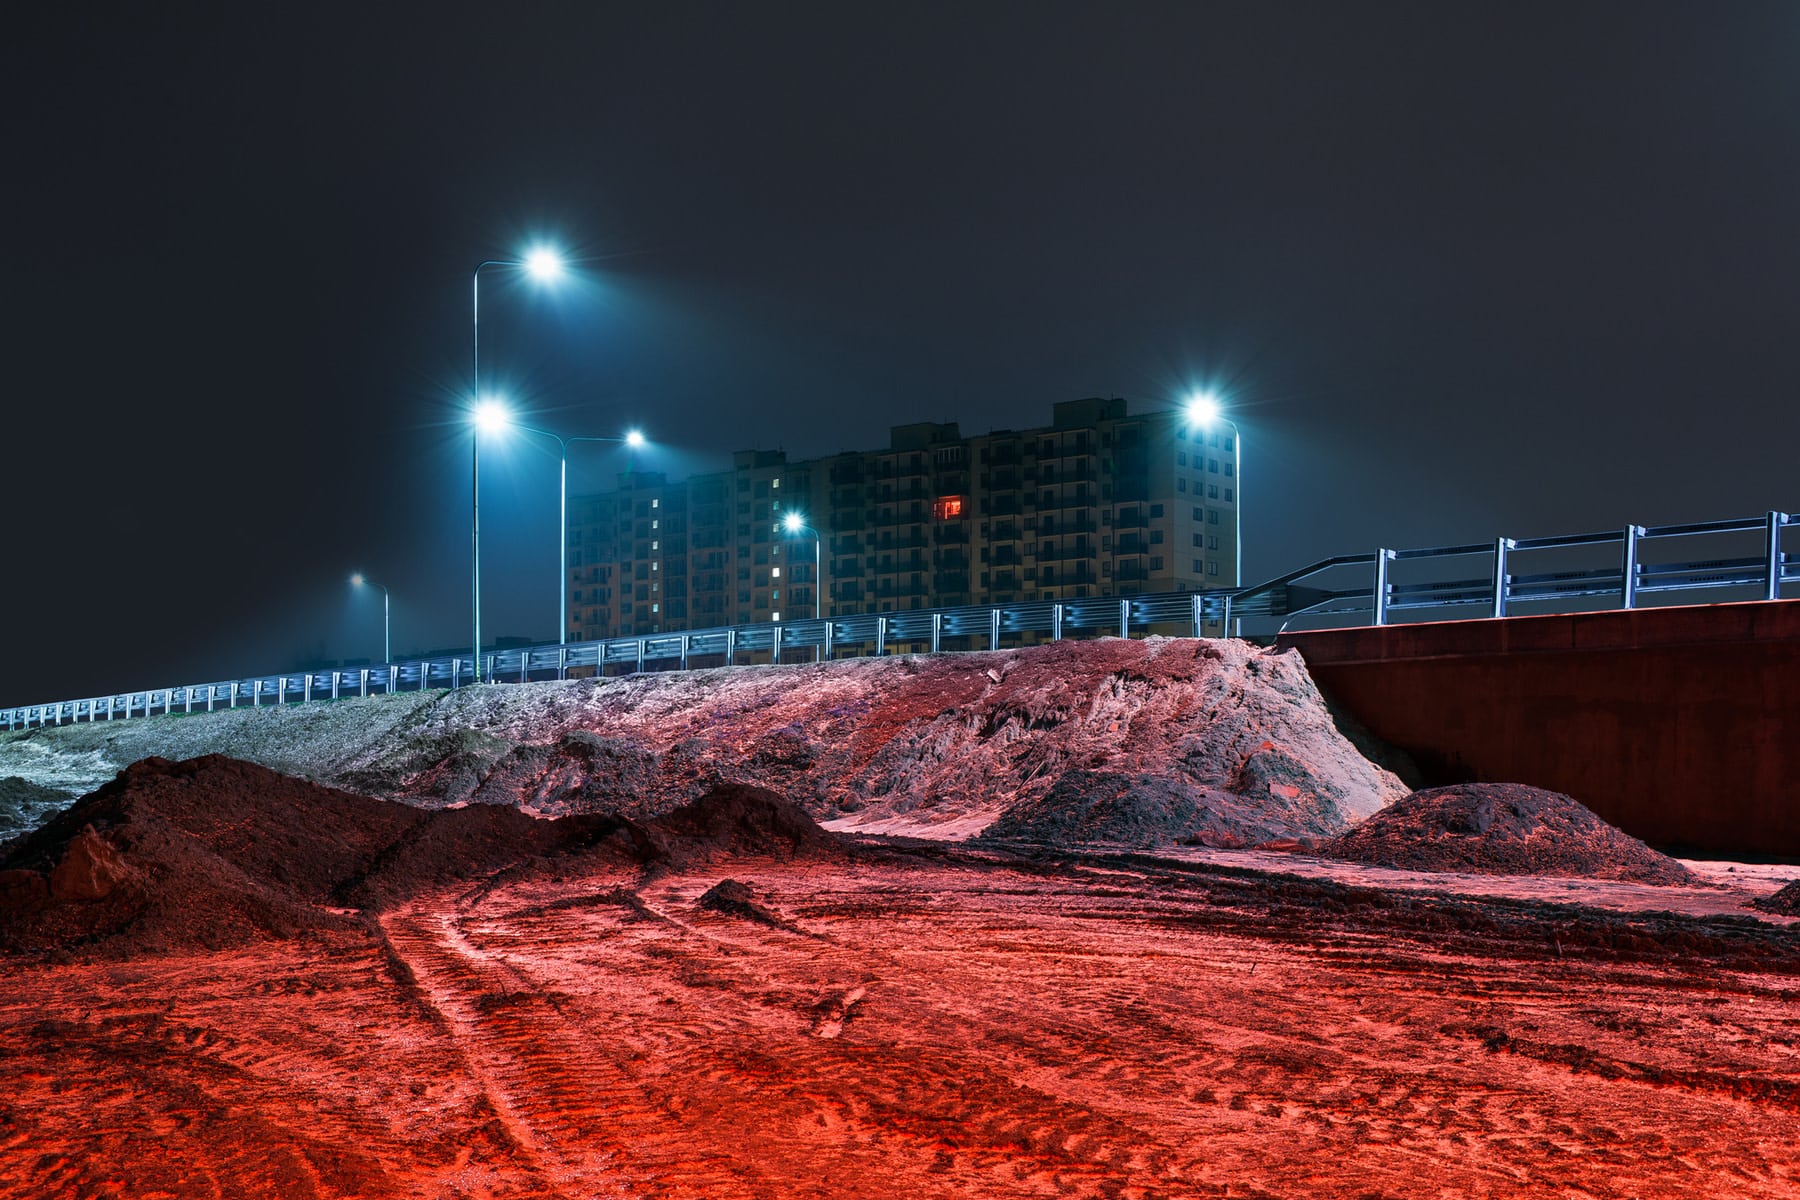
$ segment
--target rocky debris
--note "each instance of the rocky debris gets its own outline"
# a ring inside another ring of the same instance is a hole
[[[1246,804],[1238,795],[1220,789],[1197,786],[1185,778],[1167,775],[1134,775],[1080,769],[1064,772],[1044,795],[1015,804],[981,834],[985,838],[1015,840],[1055,846],[1110,844],[1143,849],[1173,843],[1243,848],[1287,831],[1285,822],[1269,819],[1259,807]],[[1300,818],[1310,824],[1319,824],[1318,818]]]
[[[1144,787],[1190,797],[1214,813],[1191,829],[1221,838],[1334,834],[1407,792],[1399,778],[1358,752],[1359,731],[1330,712],[1295,651],[1269,652],[1238,640],[1100,638],[1001,651],[853,659],[817,664],[742,667],[421,693],[110,724],[104,732],[80,726],[0,736],[0,770],[22,763],[155,753],[223,751],[351,790],[433,808],[469,803],[506,805],[544,816],[606,812],[641,822],[683,806],[723,783],[776,789],[834,828],[956,838],[979,832],[1015,807],[1044,799],[1072,771],[1157,781]]]
[[[1774,914],[1790,916],[1800,916],[1800,880],[1786,885],[1771,895],[1751,901],[1751,907]]]
[[[551,820],[499,805],[479,804],[433,811],[337,791],[229,758],[210,756],[182,763],[150,758],[130,769],[0,855],[0,952],[71,950],[118,956],[187,948],[222,948],[262,937],[367,932],[355,909],[381,910],[440,889],[485,888],[536,870],[607,864],[638,870],[741,856],[784,859],[840,853],[837,837],[824,831],[799,807],[764,789],[728,784],[675,811],[643,823],[619,815],[581,814]]]
[[[1505,874],[1561,875],[1667,885],[1691,884],[1695,880],[1686,867],[1615,828],[1567,795],[1514,783],[1474,783],[1417,791],[1321,847],[1322,856],[1400,869]]]
[[[0,843],[16,831],[25,831],[35,827],[48,815],[67,806],[74,797],[75,793],[52,787],[44,786],[13,774],[0,780]]]

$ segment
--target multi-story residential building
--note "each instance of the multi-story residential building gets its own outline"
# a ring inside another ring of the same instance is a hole
[[[1226,429],[1192,427],[1176,409],[1132,414],[1120,398],[1057,403],[1050,427],[964,436],[955,423],[894,426],[888,448],[790,462],[781,451],[738,451],[730,469],[671,484],[660,473],[622,473],[616,491],[572,499],[570,535],[571,636],[581,640],[734,624],[923,608],[1225,587],[1236,577],[1237,445]],[[786,515],[798,512],[808,528],[796,537],[782,526]]]

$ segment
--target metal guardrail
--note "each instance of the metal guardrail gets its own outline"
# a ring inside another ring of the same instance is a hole
[[[483,679],[503,683],[567,677],[570,671],[644,670],[651,665],[689,669],[696,663],[732,665],[743,655],[767,655],[772,663],[805,649],[826,660],[849,648],[882,656],[894,649],[1000,649],[1005,639],[1161,631],[1201,634],[1205,628],[1276,622],[1283,629],[1298,620],[1380,625],[1406,618],[1464,619],[1638,605],[1651,596],[1703,593],[1732,598],[1779,599],[1785,584],[1800,584],[1800,554],[1783,551],[1784,532],[1800,524],[1800,517],[1772,510],[1763,517],[1531,539],[1500,538],[1487,543],[1333,557],[1254,587],[894,612],[696,630],[498,651],[485,655]],[[475,681],[471,655],[344,669],[293,672],[0,709],[0,726],[8,730],[80,722],[459,687]],[[1759,552],[1664,562],[1647,562],[1657,548],[1706,540],[1711,549],[1722,539],[1761,539]],[[1578,559],[1561,570],[1517,570],[1559,555]],[[1422,568],[1434,568],[1447,577],[1399,578]],[[1471,560],[1486,558],[1482,574],[1471,575]]]

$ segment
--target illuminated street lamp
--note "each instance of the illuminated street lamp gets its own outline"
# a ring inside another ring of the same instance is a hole
[[[1236,478],[1234,494],[1234,588],[1242,587],[1242,568],[1243,546],[1241,535],[1241,518],[1243,503],[1243,437],[1235,422],[1223,415],[1223,407],[1217,396],[1209,392],[1200,392],[1191,397],[1183,410],[1189,426],[1206,429],[1221,421],[1232,429]]]
[[[811,534],[815,544],[815,563],[813,616],[816,621],[821,615],[821,590],[823,585],[820,554],[821,538],[817,530],[806,524],[803,515],[794,511],[788,511],[783,520],[783,528],[790,536],[802,534]],[[816,649],[815,662],[821,652]]]
[[[361,572],[350,575],[349,581],[355,588],[376,587],[383,591],[384,665],[392,662],[389,637],[390,625],[389,621],[390,607],[389,591],[386,586],[369,580]]]
[[[567,615],[568,574],[567,569],[568,524],[567,515],[567,464],[568,444],[575,442],[587,442],[621,444],[633,449],[640,449],[647,444],[645,434],[634,428],[619,437],[597,436],[565,436],[546,430],[511,422],[509,417],[499,428],[510,428],[555,440],[559,444],[561,465],[560,494],[559,626],[559,645],[566,645],[568,628]]]
[[[523,260],[486,260],[478,264],[472,274],[472,383],[471,394],[476,406],[473,412],[472,593],[473,641],[472,652],[474,681],[479,682],[482,675],[479,582],[479,443],[481,432],[495,432],[509,421],[504,408],[495,401],[481,399],[479,368],[479,281],[482,270],[491,267],[508,267],[522,270],[541,283],[548,283],[560,277],[564,269],[561,257],[546,247],[533,248]]]

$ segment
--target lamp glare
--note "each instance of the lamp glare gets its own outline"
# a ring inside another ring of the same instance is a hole
[[[504,405],[490,398],[477,405],[473,413],[475,424],[479,430],[486,433],[498,433],[511,425],[510,415]]]
[[[798,533],[804,526],[804,519],[798,512],[789,512],[784,519],[784,524],[787,531],[791,533]]]
[[[525,268],[532,277],[540,282],[548,282],[553,281],[562,275],[564,268],[562,260],[555,252],[546,248],[533,249],[525,258]]]
[[[627,432],[624,440],[627,446],[633,449],[641,448],[647,443],[644,435],[641,431],[633,429]]]
[[[1186,415],[1189,422],[1194,425],[1207,426],[1218,420],[1222,412],[1222,407],[1216,396],[1211,393],[1199,393],[1191,398],[1186,407]]]

